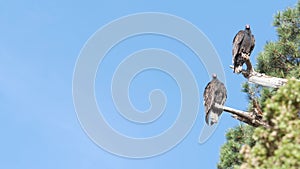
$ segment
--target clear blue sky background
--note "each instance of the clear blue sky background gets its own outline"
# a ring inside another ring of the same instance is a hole
[[[139,12],[164,12],[179,16],[191,22],[204,32],[214,45],[224,65],[227,82],[228,98],[226,105],[240,109],[246,109],[247,105],[246,96],[240,92],[243,77],[234,74],[228,67],[231,63],[231,47],[232,39],[237,31],[244,28],[245,23],[250,23],[257,41],[252,57],[254,63],[255,57],[263,48],[266,41],[276,40],[275,31],[272,25],[273,16],[277,11],[296,4],[296,0],[234,1],[186,1],[176,2],[168,0],[162,1],[155,0],[149,1],[140,0],[124,1],[59,1],[55,0],[44,2],[35,0],[21,1],[0,1],[0,130],[1,136],[0,143],[0,168],[6,168],[51,169],[56,168],[89,169],[151,169],[155,168],[164,169],[168,168],[209,169],[215,168],[219,157],[219,149],[225,141],[225,134],[228,129],[240,124],[225,113],[222,118],[216,131],[205,144],[198,144],[198,137],[204,122],[203,107],[201,103],[196,123],[187,137],[171,151],[157,157],[137,160],[119,157],[111,154],[101,149],[89,139],[82,129],[77,119],[72,100],[72,79],[74,67],[81,48],[92,34],[101,27],[109,22],[122,16]],[[147,36],[134,38],[118,46],[107,57],[103,71],[111,71],[110,64],[115,64],[114,55],[125,56],[136,50],[151,47],[156,47],[169,50],[177,54],[185,60],[192,70],[197,80],[201,96],[205,86],[210,79],[200,61],[193,57],[186,57],[192,53],[172,40],[154,36]],[[150,106],[147,100],[149,90],[157,87],[162,88],[171,99],[167,106],[167,110],[171,112],[178,110],[178,89],[175,83],[167,75],[157,72],[146,72],[133,81],[130,94],[133,103],[138,109],[145,110]],[[112,117],[117,113],[110,103],[109,92],[100,93],[109,83],[102,83],[101,78],[110,78],[98,74],[96,81],[96,92],[99,104],[108,113],[104,115],[114,128],[122,133],[138,137],[156,135],[171,125],[176,116],[167,112],[169,119],[151,127],[141,127],[123,122],[119,119],[114,121]],[[141,133],[141,128],[146,130]]]

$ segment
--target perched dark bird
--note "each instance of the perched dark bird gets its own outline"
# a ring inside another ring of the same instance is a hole
[[[209,82],[205,88],[203,96],[204,97],[204,101],[205,111],[206,115],[205,120],[208,125],[213,125],[213,124],[218,122],[218,119],[221,114],[223,111],[223,109],[217,106],[223,106],[226,100],[227,96],[227,91],[224,84],[220,81],[217,79],[217,75],[215,74],[212,75],[212,80]],[[209,120],[209,119],[211,119],[210,123]]]
[[[233,57],[232,60],[234,67],[234,73],[240,73],[242,69],[242,65],[245,63],[246,59],[245,57],[250,57],[252,51],[253,51],[255,44],[255,40],[254,36],[251,32],[250,25],[247,24],[245,27],[245,30],[240,30],[235,36],[233,40],[233,44],[232,53]]]

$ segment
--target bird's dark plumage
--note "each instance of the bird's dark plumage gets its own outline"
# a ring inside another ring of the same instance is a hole
[[[223,109],[217,108],[216,105],[217,104],[221,106],[223,106],[226,100],[227,96],[227,91],[224,84],[220,81],[218,80],[216,75],[214,73],[213,75],[213,79],[209,82],[205,88],[203,96],[204,98],[205,113],[206,115],[205,120],[208,125],[213,125],[213,124],[218,122],[218,118],[221,114],[223,111]],[[211,121],[208,120],[211,119]]]
[[[246,25],[245,28],[245,30],[240,30],[235,36],[233,40],[233,44],[232,53],[233,57],[232,59],[234,67],[234,73],[240,73],[242,69],[242,66],[245,62],[246,61],[244,57],[242,57],[242,54],[247,56],[250,57],[252,51],[253,51],[255,44],[255,40],[254,36],[251,32],[250,25]]]

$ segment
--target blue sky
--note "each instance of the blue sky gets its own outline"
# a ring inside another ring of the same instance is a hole
[[[185,168],[194,169],[202,168],[211,169],[215,168],[219,157],[219,149],[225,141],[225,134],[228,129],[240,124],[228,114],[224,114],[215,132],[205,144],[197,144],[199,134],[204,124],[202,97],[197,119],[192,129],[185,139],[173,149],[161,155],[152,158],[142,159],[134,159],[119,157],[105,151],[92,142],[81,127],[74,108],[72,96],[72,81],[75,64],[81,49],[89,38],[99,29],[106,24],[120,17],[140,12],[163,12],[181,17],[198,27],[210,40],[217,51],[225,69],[228,97],[226,105],[239,109],[246,109],[247,105],[246,97],[241,91],[241,83],[245,81],[242,77],[234,74],[228,67],[231,63],[231,46],[232,40],[237,31],[244,28],[245,24],[249,23],[256,38],[256,45],[252,55],[252,61],[255,62],[255,57],[263,48],[266,41],[276,40],[275,31],[272,25],[273,16],[277,11],[296,4],[296,0],[276,1],[267,0],[263,1],[205,1],[201,2],[193,1],[177,2],[169,1],[117,1],[113,0],[108,2],[54,1],[43,2],[34,0],[22,1],[0,1],[0,117],[1,121],[0,126],[1,139],[0,143],[0,168],[28,168],[32,169],[63,168],[84,169],[88,168],[119,169]],[[111,103],[111,97],[107,87],[110,81],[109,75],[119,60],[137,50],[152,47],[162,48],[178,54],[189,66],[197,80],[199,91],[201,96],[205,86],[210,79],[202,63],[189,51],[179,43],[167,38],[147,35],[143,37],[134,37],[115,47],[106,57],[95,80],[96,87],[95,92],[99,106],[106,112],[104,116],[113,128],[124,134],[139,137],[149,136],[157,134],[168,128],[176,117],[176,113],[179,107],[179,91],[174,80],[162,72],[148,71],[138,75],[133,81],[129,93],[135,108],[145,110],[149,107],[148,94],[153,88],[160,88],[164,90],[169,100],[166,106],[166,116],[156,123],[145,125],[131,124],[118,116],[117,112]]]

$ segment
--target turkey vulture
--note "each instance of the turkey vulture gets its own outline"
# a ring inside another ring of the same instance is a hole
[[[245,56],[248,57],[250,57],[251,53],[254,48],[255,44],[255,40],[254,36],[251,32],[250,25],[247,24],[245,27],[245,30],[240,30],[235,36],[233,40],[233,46],[232,53],[233,57],[232,59],[234,67],[234,73],[240,73],[242,69],[242,66],[245,62],[246,61]]]
[[[212,75],[212,80],[209,82],[205,88],[203,96],[204,97],[204,101],[205,111],[206,115],[205,120],[208,125],[213,125],[213,124],[218,122],[218,118],[221,114],[223,110],[217,107],[216,104],[223,106],[226,100],[227,96],[227,91],[223,83],[217,79],[217,75],[215,74]],[[209,119],[211,119],[210,123],[209,124]]]

